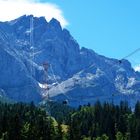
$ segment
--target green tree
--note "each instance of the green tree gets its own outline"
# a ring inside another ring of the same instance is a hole
[[[116,136],[116,140],[124,140],[123,134],[121,132],[117,132]]]
[[[130,133],[127,132],[125,135],[124,140],[131,140],[131,136]]]
[[[101,137],[102,140],[109,140],[109,137],[105,134],[104,133]]]
[[[29,139],[30,131],[30,124],[26,122],[23,126],[23,128],[21,130],[21,136],[23,140],[28,140]]]
[[[140,116],[140,101],[138,101],[135,106],[135,113],[134,111],[136,118],[139,118]]]
[[[7,132],[6,132],[2,134],[2,138],[0,138],[0,140],[9,140],[9,137]]]
[[[59,140],[63,140],[64,133],[63,135],[63,133],[61,124],[58,124],[58,125],[57,138],[55,139]]]

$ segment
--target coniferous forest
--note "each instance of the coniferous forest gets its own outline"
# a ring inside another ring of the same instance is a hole
[[[93,107],[89,104],[85,106],[81,106],[77,109],[73,109],[67,105],[64,105],[60,103],[50,102],[46,106],[42,106],[36,107],[33,102],[29,104],[19,103],[14,104],[0,103],[0,140],[140,140],[140,102],[138,102],[133,110],[129,107],[127,102],[121,102],[120,105],[115,105],[111,103],[106,103],[102,104],[98,101]]]

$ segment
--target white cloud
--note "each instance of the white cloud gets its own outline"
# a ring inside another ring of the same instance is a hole
[[[135,71],[139,71],[140,73],[140,65],[134,67]]]
[[[16,18],[26,14],[26,15],[30,15],[33,14],[33,15],[38,17],[43,16],[45,17],[47,21],[50,21],[53,17],[60,21],[61,24],[64,28],[68,23],[64,17],[63,14],[62,10],[56,5],[51,3],[39,3],[39,0],[0,0],[0,21],[7,21],[11,20],[16,19]]]

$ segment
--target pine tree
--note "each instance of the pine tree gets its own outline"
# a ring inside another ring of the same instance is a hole
[[[6,132],[2,134],[2,138],[0,138],[0,140],[9,140],[9,137],[7,132]]]
[[[135,106],[135,114],[136,118],[140,118],[140,101],[138,101]]]
[[[21,130],[21,139],[24,140],[28,140],[29,139],[30,131],[29,132],[30,128],[30,124],[26,122],[23,126]]]
[[[116,140],[124,140],[123,134],[121,132],[117,132],[116,136]]]
[[[57,138],[55,139],[59,140],[63,140],[63,136],[64,134],[63,133],[61,124],[58,124],[58,127]]]

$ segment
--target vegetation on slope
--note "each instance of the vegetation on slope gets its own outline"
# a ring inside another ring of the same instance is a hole
[[[75,110],[65,105],[52,102],[48,104],[50,105],[49,114],[44,110],[47,108],[36,107],[33,103],[29,104],[18,103],[16,104],[8,104],[0,103],[0,136],[1,140],[140,140],[140,102],[137,102],[134,112],[132,112],[130,106],[129,108],[127,102],[121,102],[120,105],[115,105],[110,103],[106,103],[102,104],[98,101],[94,106],[86,105],[88,106],[79,107],[79,109]],[[52,118],[50,114],[54,116]]]

